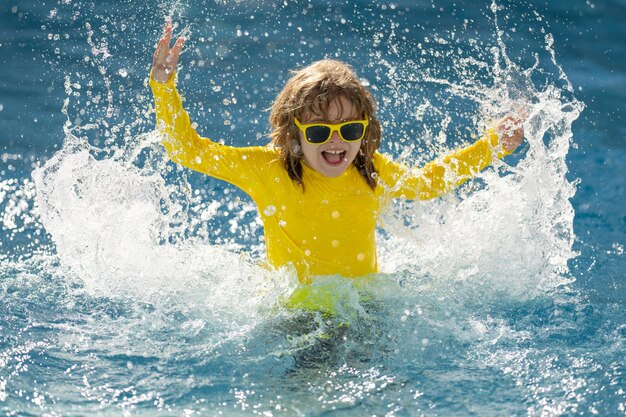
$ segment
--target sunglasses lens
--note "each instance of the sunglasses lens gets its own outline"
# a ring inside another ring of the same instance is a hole
[[[363,137],[365,127],[363,123],[350,123],[341,127],[341,135],[345,141],[357,141]]]
[[[308,141],[313,144],[317,144],[325,142],[329,138],[331,131],[330,127],[324,126],[311,126],[306,129],[306,137]]]

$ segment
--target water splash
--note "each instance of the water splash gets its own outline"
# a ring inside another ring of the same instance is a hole
[[[526,143],[521,150],[522,158],[509,158],[499,161],[456,194],[432,203],[399,203],[383,218],[385,227],[393,233],[383,240],[382,266],[389,272],[409,271],[417,277],[429,277],[448,290],[459,285],[470,292],[465,299],[474,300],[473,291],[480,290],[482,300],[497,300],[504,294],[518,300],[541,295],[571,281],[566,263],[577,255],[572,249],[574,211],[569,200],[575,195],[575,183],[567,179],[566,156],[572,141],[571,126],[585,106],[573,97],[573,89],[555,58],[552,41],[546,36],[545,50],[549,53],[547,62],[540,63],[537,54],[533,66],[525,68],[509,59],[498,19],[498,4],[492,3],[497,46],[490,48],[488,53],[474,49],[478,44],[470,40],[471,47],[462,52],[458,51],[459,39],[454,36],[440,40],[418,61],[408,59],[402,68],[390,63],[398,60],[382,60],[389,78],[417,84],[418,92],[435,98],[418,105],[415,112],[420,121],[433,123],[427,137],[436,137],[429,146],[440,154],[451,135],[458,135],[459,130],[450,130],[452,118],[464,120],[478,131],[485,130],[493,118],[509,114],[519,115],[523,118]],[[549,73],[554,67],[563,87],[549,83],[537,84],[535,75]],[[411,165],[424,158],[412,156],[413,145],[403,155]],[[436,65],[425,65],[431,58],[441,61]],[[406,93],[398,87],[397,100]],[[454,115],[449,110],[451,106],[460,111]],[[442,78],[442,67],[450,70]]]
[[[480,291],[484,300],[497,300],[503,293],[515,300],[537,297],[569,281],[566,262],[573,257],[573,211],[569,201],[575,188],[566,178],[565,157],[571,141],[571,125],[583,108],[572,96],[569,81],[562,89],[550,84],[537,87],[533,77],[544,69],[537,56],[533,65],[524,69],[509,58],[498,19],[498,6],[492,3],[496,40],[491,47],[450,34],[433,36],[418,46],[421,58],[399,60],[407,52],[399,47],[400,24],[391,24],[387,38],[377,34],[377,42],[394,46],[373,53],[380,65],[379,80],[386,79],[391,88],[388,102],[408,106],[412,96],[428,96],[412,111],[427,129],[426,137],[438,138],[426,146],[432,152],[444,152],[449,145],[449,129],[457,124],[459,116],[478,130],[485,127],[487,117],[522,111],[528,114],[525,126],[527,143],[524,159],[512,163],[498,162],[462,192],[433,203],[398,203],[383,220],[385,228],[392,233],[379,235],[382,267],[402,289],[388,291],[392,299],[405,291],[445,292],[458,285],[453,297],[472,302],[472,291]],[[68,99],[64,105],[66,139],[63,149],[33,174],[42,221],[53,240],[61,263],[83,281],[88,291],[109,296],[131,295],[152,303],[177,293],[176,299],[186,305],[212,304],[220,314],[259,316],[254,309],[268,303],[267,294],[275,295],[272,306],[296,287],[292,276],[286,273],[273,274],[254,264],[260,260],[235,253],[251,246],[250,242],[224,245],[210,244],[206,238],[213,232],[202,226],[216,216],[219,210],[194,197],[184,177],[172,175],[156,134],[126,135],[122,144],[115,134],[127,130],[121,125],[108,128],[104,147],[98,148],[84,133],[100,129],[103,124],[79,124],[70,122],[70,101],[78,87],[67,78]],[[112,55],[89,25],[87,39],[99,66]],[[358,290],[353,287],[349,316],[366,317]],[[418,165],[422,159],[414,157],[416,147],[405,140],[397,143],[405,160]],[[239,197],[227,195],[215,203],[231,212],[240,210]],[[101,71],[107,93],[107,119],[113,107],[111,79]],[[559,68],[559,79],[567,81],[555,60],[552,43],[546,38],[549,63]],[[414,305],[414,300],[406,295],[403,304]],[[229,228],[236,230],[242,222],[235,220]],[[384,293],[373,286],[367,290]],[[443,61],[433,66],[431,60]]]
[[[262,411],[311,414],[340,409],[360,415],[365,407],[374,412],[445,409],[459,412],[448,393],[477,398],[481,388],[520,397],[510,414],[524,414],[528,401],[542,401],[563,385],[547,372],[537,373],[533,360],[560,369],[531,345],[537,340],[564,337],[568,331],[593,334],[595,317],[578,295],[569,293],[567,262],[574,256],[571,199],[576,185],[568,180],[565,159],[571,143],[571,125],[582,109],[556,61],[551,38],[545,37],[544,55],[536,54],[528,65],[511,61],[499,8],[492,5],[493,41],[478,41],[453,32],[429,34],[415,46],[398,22],[376,29],[376,45],[356,52],[373,69],[368,82],[381,97],[381,110],[388,120],[385,131],[401,138],[387,147],[415,165],[469,141],[470,133],[483,130],[489,118],[522,109],[528,114],[523,155],[499,162],[458,193],[430,203],[399,202],[385,215],[379,240],[382,274],[362,283],[331,276],[314,284],[342,294],[335,318],[316,312],[287,310],[282,301],[298,287],[292,271],[270,271],[260,266],[258,217],[251,203],[218,184],[188,178],[167,160],[155,134],[136,134],[151,117],[147,98],[125,94],[115,73],[128,82],[136,73],[115,68],[115,36],[99,34],[95,23],[88,35],[94,67],[110,65],[106,72],[95,71],[105,88],[100,94],[82,77],[68,74],[64,148],[33,173],[33,183],[23,185],[24,195],[18,198],[15,183],[2,182],[12,208],[6,226],[26,213],[43,224],[54,245],[28,260],[2,259],[0,295],[14,315],[28,317],[28,329],[36,328],[44,315],[53,316],[40,327],[39,340],[21,327],[0,360],[0,401],[21,402],[13,394],[23,377],[45,382],[51,370],[37,367],[35,359],[41,352],[57,365],[62,386],[79,398],[63,397],[69,403],[87,402],[95,411],[149,416],[153,411],[201,413]],[[217,103],[246,105],[254,89],[274,92],[262,70],[261,87],[239,88],[230,75],[210,76]],[[229,60],[236,48],[211,28],[207,41],[220,57],[211,59],[201,45],[192,51],[190,70]],[[39,390],[36,408],[52,410],[52,394]],[[303,34],[296,59],[311,60],[305,48],[316,43]],[[350,12],[334,9],[337,24],[350,27]],[[227,110],[228,127],[242,126],[242,114]],[[115,103],[126,98],[133,103],[125,121]],[[252,238],[224,240],[223,235],[252,230]],[[263,34],[241,28],[242,37],[263,39]],[[281,49],[278,42],[266,51],[278,57]],[[293,6],[314,15],[313,4]],[[84,96],[103,113],[88,111]],[[294,21],[293,31],[307,32],[306,26]],[[410,124],[395,115],[405,108]],[[615,335],[615,347],[623,343],[623,336]],[[38,315],[37,304],[51,311]],[[201,111],[221,111],[200,104]],[[578,394],[574,388],[563,387],[567,394]]]
[[[572,137],[570,127],[582,108],[579,103],[563,102],[557,90],[548,90],[535,95],[537,103],[532,105],[525,127],[528,148],[524,159],[511,166],[504,162],[497,162],[494,169],[478,175],[479,189],[468,187],[457,197],[452,196],[439,202],[401,205],[387,217],[385,223],[401,239],[385,250],[387,255],[383,259],[394,258],[386,252],[403,247],[403,259],[410,259],[405,263],[393,260],[392,269],[412,268],[422,274],[439,277],[443,280],[470,281],[494,286],[494,296],[499,297],[501,292],[508,292],[515,297],[534,296],[569,281],[567,262],[575,256],[572,246],[574,240],[573,225],[574,212],[569,199],[574,196],[575,186],[566,179],[565,157]],[[408,219],[410,227],[404,226]]]

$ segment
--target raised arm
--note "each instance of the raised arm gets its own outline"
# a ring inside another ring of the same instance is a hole
[[[168,21],[154,54],[150,82],[155,101],[157,128],[163,135],[162,143],[173,161],[194,170],[226,181],[237,186],[252,196],[259,187],[263,171],[274,156],[267,147],[249,147],[241,148],[222,145],[200,136],[193,127],[188,114],[183,107],[181,98],[177,91],[175,81],[176,66],[185,41],[184,37],[179,37],[171,49],[172,24]]]
[[[438,197],[458,187],[491,164],[494,156],[500,158],[515,151],[523,139],[522,120],[511,116],[506,116],[495,123],[493,128],[489,130],[484,136],[472,145],[430,162],[420,169],[411,169],[380,156],[377,168],[385,191],[389,193],[391,197],[426,200]]]
[[[177,91],[174,74],[185,40],[182,36],[177,39],[174,46],[170,48],[173,30],[171,22],[167,21],[161,38],[154,53],[150,81],[155,101],[155,108],[157,123],[157,129],[164,134],[163,144],[172,160],[191,169],[206,173],[206,161],[203,161],[203,157],[211,147],[211,142],[200,137],[192,126],[188,113],[184,110],[181,98]]]

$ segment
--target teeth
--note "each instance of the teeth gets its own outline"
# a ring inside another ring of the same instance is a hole
[[[324,152],[332,154],[340,154],[344,153],[344,151],[336,150],[328,150],[324,151]]]

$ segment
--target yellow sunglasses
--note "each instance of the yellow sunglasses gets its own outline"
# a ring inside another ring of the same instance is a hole
[[[296,117],[295,122],[296,126],[302,131],[307,141],[312,144],[322,144],[327,142],[331,137],[333,132],[337,131],[341,139],[346,142],[355,142],[362,139],[364,137],[366,129],[369,123],[368,119],[362,120],[355,120],[337,124],[328,124],[318,123],[308,124],[302,125]]]

